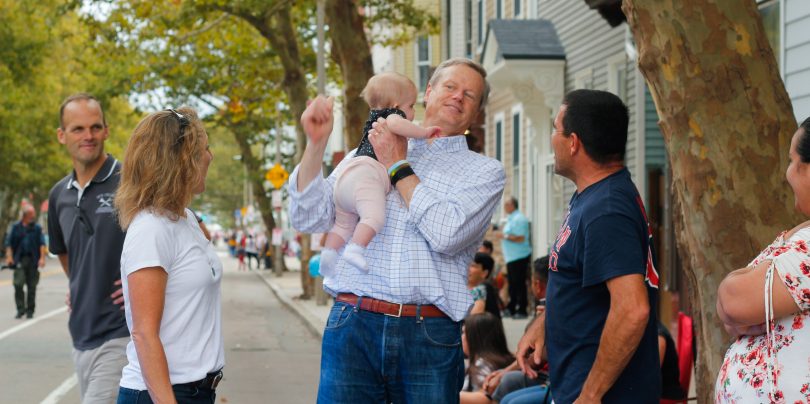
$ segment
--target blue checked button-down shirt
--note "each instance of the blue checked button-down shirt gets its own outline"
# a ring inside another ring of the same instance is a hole
[[[324,279],[324,288],[332,295],[346,292],[396,303],[435,305],[455,321],[463,320],[473,300],[467,288],[468,267],[483,238],[493,213],[502,196],[505,180],[504,170],[501,162],[468,150],[464,135],[437,138],[430,144],[424,139],[409,139],[408,160],[421,182],[414,191],[409,210],[395,188],[387,196],[385,226],[370,243],[365,253],[368,269],[366,273],[339,259],[335,276]],[[333,188],[338,174],[354,153],[350,153],[326,180],[319,175],[301,192],[297,192],[298,166],[289,180],[290,210],[292,225],[301,232],[326,232],[333,226],[335,217]]]

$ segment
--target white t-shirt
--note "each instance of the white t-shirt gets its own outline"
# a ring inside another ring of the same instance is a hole
[[[167,360],[171,384],[180,384],[203,379],[207,374],[224,367],[224,352],[221,328],[221,297],[220,286],[222,274],[222,265],[215,251],[204,235],[190,210],[186,209],[186,217],[173,222],[169,218],[145,211],[138,214],[128,228],[121,257],[121,267],[127,327],[132,331],[132,316],[127,276],[141,269],[151,267],[161,267],[168,273],[163,314],[159,334]],[[127,357],[129,362],[123,370],[120,386],[141,391],[146,389],[134,343],[131,339],[127,347]]]

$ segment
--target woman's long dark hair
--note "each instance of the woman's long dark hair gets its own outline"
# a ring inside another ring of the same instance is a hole
[[[501,319],[488,312],[474,314],[467,317],[464,323],[468,349],[469,359],[469,366],[468,373],[472,373],[476,366],[476,361],[480,358],[486,361],[496,369],[500,369],[507,366],[512,363],[515,359],[514,355],[508,349],[504,330]]]

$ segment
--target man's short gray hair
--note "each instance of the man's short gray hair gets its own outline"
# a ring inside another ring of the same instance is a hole
[[[482,78],[484,85],[483,91],[481,95],[479,106],[479,110],[483,111],[486,105],[490,91],[490,85],[486,79],[487,73],[485,69],[478,63],[469,59],[457,57],[446,60],[437,66],[429,81],[430,86],[434,87],[441,78],[444,73],[444,70],[452,66],[463,65],[475,70]]]

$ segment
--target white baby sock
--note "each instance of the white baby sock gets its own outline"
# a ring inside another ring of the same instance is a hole
[[[338,256],[337,251],[333,249],[329,248],[323,248],[321,252],[321,256],[319,269],[319,273],[324,277],[332,277],[335,273],[335,267],[337,262]]]
[[[364,271],[367,271],[367,265],[366,261],[363,256],[365,249],[359,245],[354,243],[348,244],[343,253],[343,258],[350,264]]]

